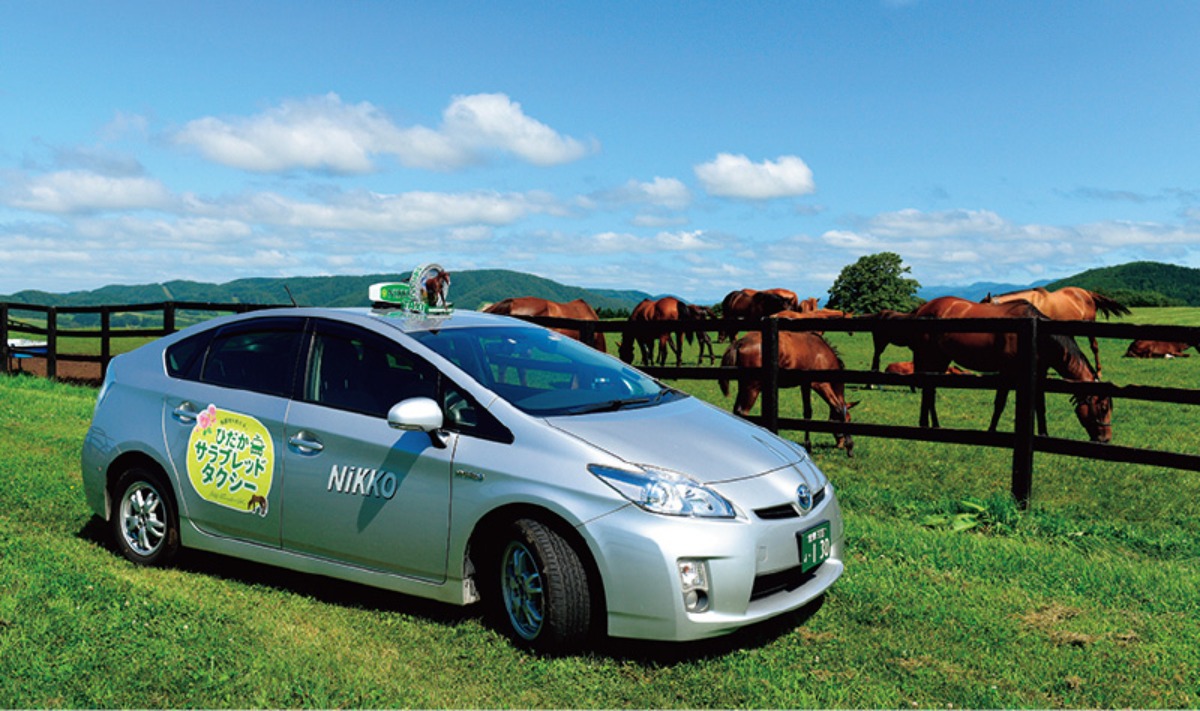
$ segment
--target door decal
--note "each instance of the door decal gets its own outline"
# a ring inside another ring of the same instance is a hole
[[[266,517],[275,461],[272,439],[265,426],[253,416],[219,409],[211,404],[199,416],[189,438],[187,464],[188,477],[197,493],[205,500],[232,509]]]

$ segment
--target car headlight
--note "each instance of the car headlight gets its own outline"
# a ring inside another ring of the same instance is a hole
[[[733,505],[725,498],[691,478],[679,473],[648,466],[639,466],[635,469],[626,469],[590,463],[588,470],[634,504],[650,512],[667,515],[718,518],[734,518],[736,514]]]

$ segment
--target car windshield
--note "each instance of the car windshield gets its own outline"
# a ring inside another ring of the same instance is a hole
[[[480,383],[526,413],[538,416],[574,415],[653,406],[686,395],[645,375],[616,359],[601,353],[571,338],[546,329],[524,326],[489,326],[418,332],[411,335],[423,344],[448,359]]]

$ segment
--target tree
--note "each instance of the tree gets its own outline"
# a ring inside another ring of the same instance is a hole
[[[853,264],[844,267],[829,291],[830,296],[826,307],[861,314],[876,313],[883,309],[910,311],[920,304],[915,292],[921,287],[917,280],[901,276],[911,272],[910,268],[903,265],[899,255],[890,251],[861,257]]]

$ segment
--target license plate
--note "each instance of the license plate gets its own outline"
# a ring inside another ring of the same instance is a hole
[[[817,567],[831,556],[832,542],[829,522],[825,521],[811,528],[797,534],[800,553],[801,568],[802,572],[807,572]]]

